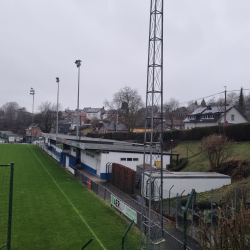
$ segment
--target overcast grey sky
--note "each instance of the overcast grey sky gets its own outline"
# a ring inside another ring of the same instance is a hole
[[[0,82],[1,90],[0,107],[7,102],[14,101],[31,111],[32,105],[32,97],[29,93],[31,87],[35,88],[35,108],[44,101],[56,102],[57,86],[55,77],[60,77],[60,102],[64,108],[75,109],[77,104],[77,68],[74,63],[76,59],[82,60],[80,90],[80,108],[87,107],[101,107],[105,98],[111,99],[113,94],[126,85],[137,89],[145,101],[146,83],[149,12],[150,0],[12,0],[0,1]],[[250,87],[250,0],[165,0],[164,5],[164,102],[173,97],[183,102],[223,91],[225,85],[231,90]]]

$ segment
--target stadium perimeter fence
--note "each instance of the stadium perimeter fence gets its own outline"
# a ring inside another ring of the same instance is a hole
[[[0,164],[0,249],[5,249],[10,250],[11,242],[11,232],[12,212],[12,208],[13,186],[13,181],[14,163],[10,163],[12,164]]]
[[[97,195],[108,204],[112,206],[111,203],[111,196],[117,196],[111,192],[109,189],[100,184],[93,181],[87,176],[79,170],[75,168],[75,174],[76,178],[93,191]],[[183,237],[183,233],[173,227],[164,230],[163,236],[167,243],[168,249],[175,250],[180,250],[184,249]],[[136,212],[136,218],[137,220],[135,224],[140,230],[141,222],[141,204],[133,199],[133,208],[125,201],[121,201]],[[187,239],[187,245],[186,249],[191,250],[201,249],[199,244],[189,237]],[[181,198],[177,198],[171,204],[171,212],[176,211],[177,208],[179,213],[181,213]],[[124,250],[131,250],[135,249],[137,250],[140,248],[131,245],[131,243],[125,240]],[[121,249],[121,245],[112,246],[106,249],[108,250]],[[153,211],[151,212],[156,214],[152,217],[156,218],[161,215]],[[169,206],[165,206],[164,210],[169,210]],[[154,229],[157,230],[159,229]]]

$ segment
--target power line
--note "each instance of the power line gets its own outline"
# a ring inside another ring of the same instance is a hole
[[[184,104],[190,102],[194,100],[196,101],[211,97],[216,95],[223,94],[226,92],[224,91],[211,95],[199,98],[190,100],[188,101],[182,102],[179,104]],[[240,90],[229,90],[231,91],[227,91],[227,93],[231,92],[242,91]],[[250,89],[241,89],[244,90],[250,90]]]
[[[204,97],[203,97],[196,99],[192,99],[192,100],[180,103],[181,104],[187,103],[191,101],[196,100],[196,101],[199,100],[203,99],[214,96],[220,94],[225,93],[223,92],[225,91],[221,92],[211,95]]]

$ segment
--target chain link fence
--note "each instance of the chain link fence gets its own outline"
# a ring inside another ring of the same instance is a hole
[[[90,180],[90,178],[76,168],[75,173],[76,178],[93,191],[103,200],[108,204],[112,206],[111,203],[111,196],[117,196],[115,194],[103,185]],[[183,233],[178,230],[168,222],[164,219],[164,224],[163,237],[166,241],[168,249],[175,250],[179,250],[183,249]],[[181,214],[183,209],[181,205],[182,201],[182,195],[173,193],[172,194],[170,190],[170,206],[168,200],[164,204],[164,214],[167,215],[170,208],[171,216],[175,219],[177,213]],[[120,201],[127,206],[134,210],[136,213],[136,222],[135,226],[139,229],[141,228],[141,221],[145,221],[147,218],[141,216],[141,205],[140,201],[133,200],[133,206],[129,205],[129,199],[131,202],[131,197]],[[192,250],[197,249],[201,249],[198,243],[189,237],[187,241],[187,249]],[[140,246],[131,245],[130,241],[125,241],[124,250],[132,250],[134,249],[139,250]],[[152,210],[152,218],[155,218],[158,222],[160,216],[159,212]],[[122,249],[121,245],[117,245],[106,248],[108,250],[118,249]],[[157,233],[160,229],[159,225],[155,225],[153,229],[152,228],[152,233]],[[153,203],[153,208],[157,206],[156,201],[154,205]],[[144,205],[147,210],[146,201]],[[123,213],[118,210],[121,214]]]

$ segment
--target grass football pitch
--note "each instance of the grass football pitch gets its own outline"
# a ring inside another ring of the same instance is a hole
[[[130,223],[120,215],[68,172],[60,166],[57,162],[36,146],[32,145],[12,145],[0,144],[0,164],[4,164],[15,163],[14,174],[13,210],[12,219],[12,232],[11,249],[28,249],[32,250],[61,249],[80,250],[84,244],[93,237],[95,239],[84,249],[89,250],[99,250],[121,249],[122,236]],[[125,249],[139,249],[139,230],[133,225],[126,238]]]

